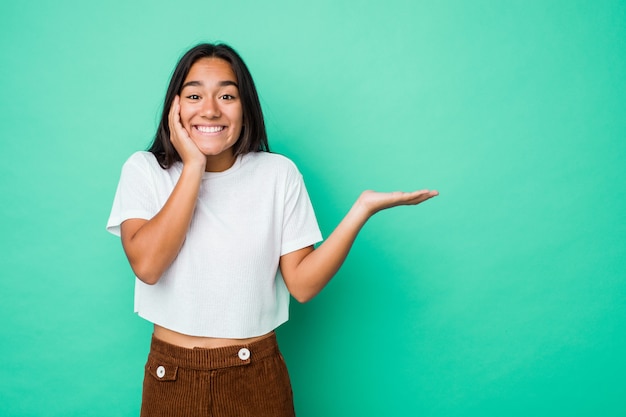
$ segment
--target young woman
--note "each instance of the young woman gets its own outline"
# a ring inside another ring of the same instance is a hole
[[[260,104],[251,75],[239,55],[227,45],[200,44],[187,52],[176,66],[166,94],[163,113],[154,142],[148,152],[135,152],[124,165],[107,228],[119,237],[136,277],[135,311],[155,326],[145,372],[141,416],[294,416],[290,380],[273,331],[288,319],[289,294],[302,303],[312,299],[330,280],[343,263],[360,229],[376,211],[400,205],[415,205],[437,195],[436,191],[380,193],[365,190],[332,234],[315,249],[313,245],[322,239],[302,177],[293,163],[285,157],[270,153]]]

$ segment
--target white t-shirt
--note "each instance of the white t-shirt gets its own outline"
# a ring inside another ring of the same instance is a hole
[[[252,152],[238,157],[232,167],[220,173],[204,172],[197,203],[185,241],[178,255],[154,286],[135,279],[135,311],[142,317],[163,327],[188,335],[230,338],[244,338],[262,335],[276,328],[288,319],[289,294],[278,268],[280,256],[321,241],[322,237],[302,177],[293,162],[281,155],[264,152]],[[131,218],[151,219],[165,204],[181,174],[182,163],[176,163],[167,170],[161,168],[153,154],[146,152],[137,152],[130,157],[124,165],[107,226],[108,231],[119,236],[121,222]]]

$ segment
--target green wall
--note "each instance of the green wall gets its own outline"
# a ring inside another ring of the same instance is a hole
[[[626,416],[626,3],[622,1],[287,1],[31,1],[5,0],[0,3],[1,170],[0,311],[3,326],[0,341],[0,416],[137,416],[151,326],[132,313],[133,279],[118,240],[104,230],[122,162],[134,151],[145,148],[153,136],[167,80],[179,55],[199,41],[228,41],[244,56],[258,84],[273,149],[292,158],[303,171],[324,235],[328,235],[363,188],[383,190],[437,188],[442,195],[422,206],[379,213],[364,229],[343,269],[324,292],[307,305],[292,304],[292,318],[278,333],[291,371],[299,416]]]

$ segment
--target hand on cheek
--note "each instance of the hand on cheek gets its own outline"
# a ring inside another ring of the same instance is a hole
[[[170,141],[179,154],[184,165],[191,164],[198,164],[204,167],[206,163],[206,157],[200,150],[190,137],[189,133],[184,127],[181,122],[180,111],[180,97],[176,96],[171,106],[168,118],[170,129]]]

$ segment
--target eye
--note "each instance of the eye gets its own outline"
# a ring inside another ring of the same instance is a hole
[[[192,95],[188,95],[187,98],[191,100],[199,100],[200,98],[200,96],[195,94],[190,94]]]
[[[233,100],[236,98],[232,95],[228,94],[225,94],[220,97],[220,98],[226,100]]]

